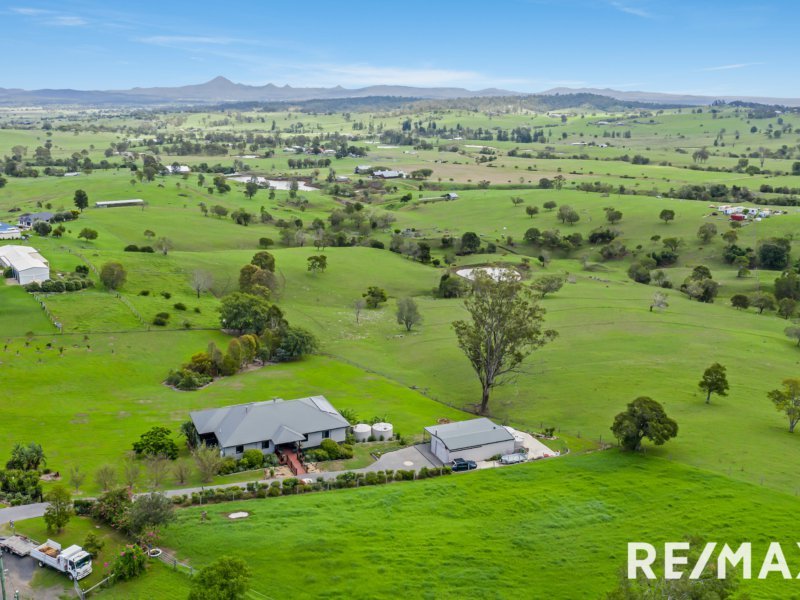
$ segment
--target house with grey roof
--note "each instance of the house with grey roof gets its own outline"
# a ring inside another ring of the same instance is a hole
[[[30,229],[36,221],[40,221],[51,222],[54,217],[54,213],[44,211],[46,212],[26,213],[19,216],[18,223],[18,227],[26,229]]]
[[[478,461],[487,460],[493,456],[513,453],[515,449],[515,442],[513,434],[503,426],[496,424],[485,417],[469,420],[425,427],[425,433],[430,436],[430,448],[432,453],[444,463],[448,463],[457,458]]]
[[[287,401],[280,399],[191,412],[190,417],[201,439],[206,445],[219,447],[221,456],[239,458],[246,450],[257,449],[266,454],[282,450],[295,450],[318,447],[325,438],[344,443],[349,423],[322,395]]]

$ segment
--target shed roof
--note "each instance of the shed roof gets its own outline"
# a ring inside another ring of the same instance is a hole
[[[301,440],[310,433],[346,427],[350,424],[322,395],[287,401],[280,399],[191,412],[190,416],[199,434],[214,434],[221,447],[228,447],[263,441],[272,440],[274,444],[288,443]]]
[[[8,224],[6,223],[0,222],[0,232],[7,231],[15,231],[19,232],[19,228],[17,226]]]
[[[505,441],[514,441],[513,435],[508,430],[486,418],[479,418],[470,420],[426,427],[425,429],[430,435],[439,438],[448,450],[453,451]]]
[[[26,246],[12,245],[0,246],[0,262],[20,272],[36,268],[48,268],[48,264],[35,248]]]

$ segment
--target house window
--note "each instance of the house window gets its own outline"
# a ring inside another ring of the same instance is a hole
[[[264,449],[269,449],[269,441],[263,441],[261,445],[261,448]]]
[[[330,430],[327,430],[322,432],[322,438],[325,439],[332,437],[329,435],[331,434]]]
[[[243,445],[239,445],[235,447],[235,453],[237,454],[241,454],[244,452],[244,448]]]

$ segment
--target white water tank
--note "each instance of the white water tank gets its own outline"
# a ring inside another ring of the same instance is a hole
[[[377,441],[384,440],[390,440],[393,436],[393,426],[388,423],[381,422],[375,423],[372,427],[372,434]]]
[[[373,431],[370,425],[363,423],[359,423],[352,427],[353,436],[357,442],[363,442],[367,441]]]
[[[515,445],[515,449],[519,449],[524,447],[525,438],[518,432],[513,428],[509,426],[503,426],[514,438]]]

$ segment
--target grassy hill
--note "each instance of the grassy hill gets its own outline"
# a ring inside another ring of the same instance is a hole
[[[745,540],[753,542],[754,565],[759,565],[768,541],[783,540],[787,548],[796,498],[653,457],[632,456],[610,451],[587,456],[555,460],[413,483],[234,503],[180,510],[177,523],[168,529],[163,544],[198,568],[227,553],[241,556],[253,570],[252,590],[269,597],[392,598],[507,598],[511,597],[598,598],[613,587],[626,561],[628,541],[647,541],[657,545],[693,537],[735,545]],[[742,582],[741,591],[754,598],[798,597],[794,582],[773,577]],[[148,578],[102,594],[107,598],[145,598]],[[252,515],[240,521],[230,521],[225,515],[242,509]],[[200,524],[200,510],[208,511],[209,523]],[[764,507],[770,506],[771,519],[764,519]]]

